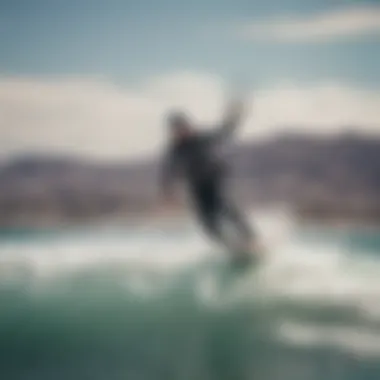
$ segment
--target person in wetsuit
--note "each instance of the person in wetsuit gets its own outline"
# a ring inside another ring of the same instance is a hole
[[[227,195],[225,181],[228,170],[226,163],[217,153],[218,148],[233,134],[241,120],[243,106],[239,101],[231,104],[221,126],[212,132],[201,131],[195,128],[193,124],[186,114],[176,111],[169,114],[167,122],[169,127],[170,139],[165,156],[162,171],[162,185],[164,196],[170,199],[173,194],[173,179],[180,175],[185,181],[197,215],[206,232],[215,240],[225,246],[230,247],[229,242],[222,230],[222,223],[225,219],[230,222],[238,233],[241,244],[245,249],[250,247],[253,234],[249,225],[242,214]]]

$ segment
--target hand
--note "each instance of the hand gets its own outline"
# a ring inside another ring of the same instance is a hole
[[[227,114],[229,117],[230,118],[235,119],[239,119],[241,118],[243,114],[245,109],[245,105],[242,99],[235,99],[231,101],[227,108]]]

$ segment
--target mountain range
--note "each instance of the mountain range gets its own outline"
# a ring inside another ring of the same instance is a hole
[[[266,140],[250,141],[240,145],[234,144],[226,150],[226,157],[231,166],[231,182],[233,190],[240,202],[255,205],[282,203],[292,206],[300,215],[313,218],[356,218],[374,221],[380,221],[380,138],[347,133],[342,135],[328,136],[284,134]],[[162,207],[159,196],[158,179],[160,167],[157,157],[133,162],[103,163],[71,157],[35,155],[31,154],[9,160],[0,166],[0,226],[34,226],[84,222],[107,218],[144,215],[154,213]]]

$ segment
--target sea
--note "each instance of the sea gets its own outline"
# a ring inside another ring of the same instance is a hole
[[[106,223],[72,227],[36,229],[17,228],[0,230],[0,380],[288,380],[380,380],[380,230],[375,227],[356,225],[331,226],[301,222],[289,212],[272,210],[252,215],[252,220],[263,239],[266,254],[261,263],[242,268],[233,267],[226,252],[210,243],[187,218],[172,218],[123,223]]]

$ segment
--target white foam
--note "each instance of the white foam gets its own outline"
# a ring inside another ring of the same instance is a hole
[[[172,228],[167,224],[165,228],[159,225],[135,229],[136,234],[127,236],[100,233],[96,236],[89,234],[84,237],[53,239],[25,244],[15,243],[3,243],[0,247],[0,265],[1,281],[22,277],[32,280],[45,280],[98,267],[112,267],[119,271],[125,270],[126,274],[133,274],[146,278],[162,274],[167,276],[178,275],[180,271],[207,260],[207,256],[224,255],[220,249],[211,248],[203,236],[198,234],[195,225],[186,226],[176,221]],[[270,255],[267,262],[252,277],[241,284],[238,293],[247,297],[258,289],[264,294],[285,297],[300,301],[314,301],[355,306],[366,318],[380,319],[380,261],[366,257],[353,257],[348,255],[341,246],[330,243],[316,245],[298,242],[294,236],[295,225],[289,213],[274,211],[267,213],[256,213],[254,217],[259,233],[269,245]],[[206,298],[212,297],[212,285],[204,285],[203,293]],[[214,280],[207,280],[209,284]],[[272,241],[277,242],[271,246]]]
[[[360,327],[342,326],[320,326],[309,324],[305,324],[290,322],[281,323],[280,332],[280,337],[293,344],[304,346],[329,346],[358,356],[367,357],[371,356],[380,357],[380,333],[372,329]]]

